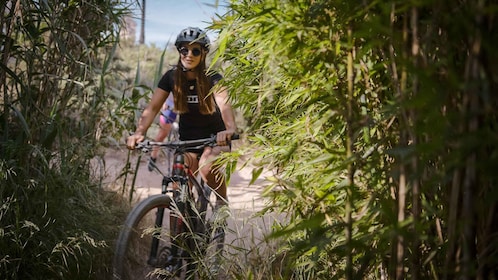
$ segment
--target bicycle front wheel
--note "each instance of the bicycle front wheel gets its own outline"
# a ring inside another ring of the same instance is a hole
[[[163,195],[154,195],[140,202],[129,214],[116,242],[116,248],[113,263],[113,269],[114,279],[128,280],[129,279],[165,279],[162,270],[165,267],[171,252],[171,232],[170,228],[171,210],[170,211],[171,200],[169,196]]]

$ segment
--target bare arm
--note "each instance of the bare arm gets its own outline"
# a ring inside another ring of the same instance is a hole
[[[217,134],[217,141],[219,145],[225,145],[230,140],[232,135],[236,132],[236,126],[234,114],[232,106],[229,100],[228,91],[226,87],[222,87],[214,93],[215,100],[220,110],[222,118],[226,128],[226,130],[222,131]]]
[[[127,142],[127,147],[134,150],[136,143],[143,141],[144,138],[148,129],[163,105],[165,100],[168,96],[167,92],[159,88],[156,88],[152,97],[149,103],[142,113],[137,126],[136,130],[134,134],[128,137]]]

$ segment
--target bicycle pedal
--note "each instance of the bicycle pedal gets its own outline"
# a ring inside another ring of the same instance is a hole
[[[181,273],[181,261],[179,260],[177,260],[172,263],[167,264],[164,268],[168,275],[172,275],[179,276]]]
[[[178,265],[169,265],[164,268],[164,269],[168,275],[175,276],[179,276],[181,273],[180,266]]]

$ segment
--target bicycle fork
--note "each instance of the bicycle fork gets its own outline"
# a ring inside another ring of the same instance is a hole
[[[150,254],[149,252],[148,264],[152,266],[156,266],[158,262],[157,258],[159,246],[160,238],[161,231],[157,229],[161,229],[163,225],[163,221],[165,208],[163,207],[159,207],[156,213],[156,217],[154,225],[157,231],[153,233]],[[165,195],[167,191],[167,186],[171,179],[167,177],[163,177],[162,184],[162,189],[161,194]]]
[[[178,259],[185,256],[186,251],[182,247],[186,245],[182,243],[182,233],[187,231],[185,223],[186,223],[185,219],[189,219],[186,209],[187,205],[186,198],[188,190],[188,185],[187,181],[183,177],[178,181],[180,190],[174,190],[173,195],[176,206],[178,213],[170,215],[170,221],[171,229],[170,227],[171,243],[171,256]]]
[[[184,219],[188,218],[184,216],[186,212],[185,210],[189,188],[188,190],[188,181],[186,178],[185,173],[184,154],[175,154],[173,166],[172,182],[177,184],[177,189],[173,189],[173,198],[176,204],[178,213],[175,215],[171,215],[170,219],[171,229],[171,256],[174,258],[178,258],[183,257],[184,253],[180,245],[180,233],[184,232]]]

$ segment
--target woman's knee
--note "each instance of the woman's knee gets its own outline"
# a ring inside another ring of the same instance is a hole
[[[211,166],[206,165],[202,164],[202,166],[200,163],[199,170],[200,174],[204,177],[206,177],[210,175],[211,171]]]
[[[210,148],[206,148],[200,158],[199,163],[199,172],[204,175],[207,176],[211,174],[211,173],[214,174],[218,173],[219,166],[217,169],[216,162],[216,158],[221,154],[219,153],[225,152],[226,147],[208,147]]]

